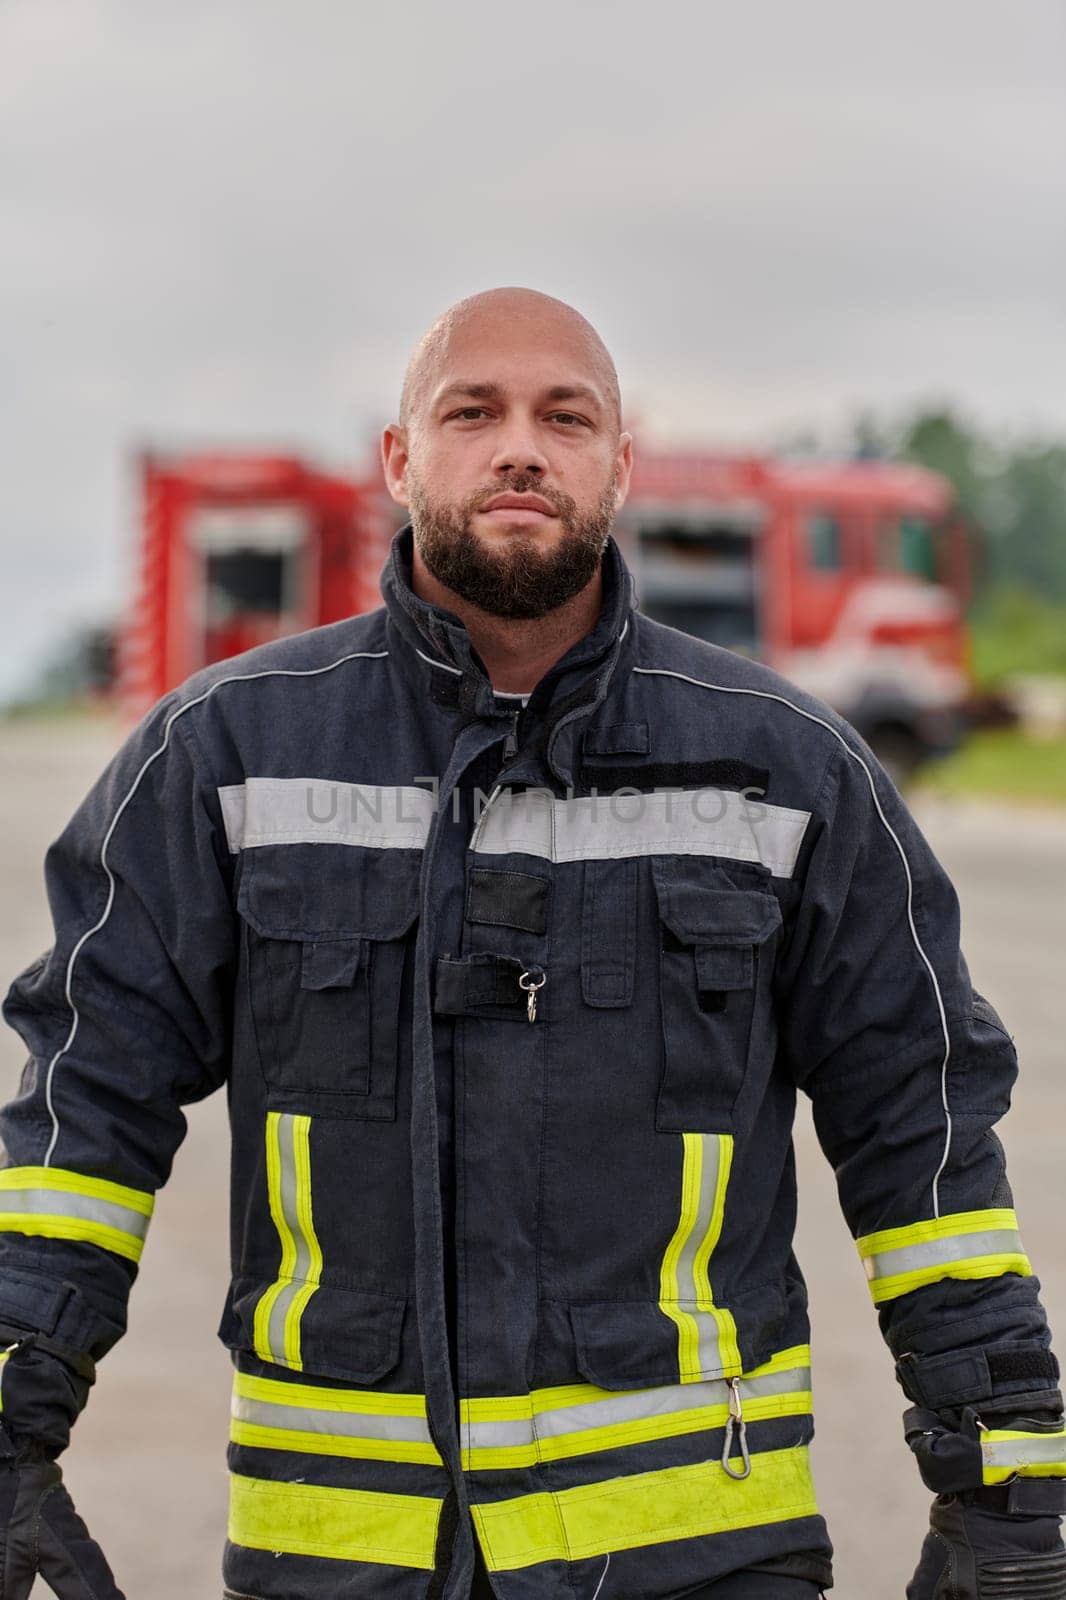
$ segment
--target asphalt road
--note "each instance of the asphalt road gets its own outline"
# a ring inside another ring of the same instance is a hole
[[[225,1106],[217,1097],[189,1111],[189,1135],[159,1201],[131,1311],[129,1335],[108,1358],[65,1460],[66,1478],[131,1600],[185,1600],[220,1596],[219,1563],[225,1525],[229,1362],[214,1336],[227,1283]],[[1060,1220],[1066,1207],[1063,951],[1066,946],[1066,814],[972,804],[915,802],[920,822],[957,885],[963,910],[964,943],[975,985],[993,1001],[1016,1037],[1024,1072],[1004,1131],[1010,1171],[1030,1255],[1042,1273],[1053,1326],[1066,1327],[1066,1277]],[[797,1137],[801,1188],[799,1253],[811,1287],[818,1436],[814,1456],[816,1480],[838,1551],[836,1595],[848,1600],[901,1600],[925,1527],[927,1499],[903,1442],[899,1421],[902,1404],[852,1244],[837,1208],[831,1173],[818,1151],[803,1109]],[[0,982],[3,986],[51,941],[41,871],[42,854],[104,763],[118,738],[112,723],[98,721],[0,724],[0,868],[4,913],[0,921]],[[0,1027],[0,1098],[13,1093],[24,1053],[16,1034]]]

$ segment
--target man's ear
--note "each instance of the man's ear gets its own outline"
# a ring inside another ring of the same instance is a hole
[[[615,497],[615,510],[619,511],[627,499],[633,464],[632,435],[624,432],[620,436],[616,464]]]
[[[397,423],[391,423],[384,429],[381,444],[381,457],[386,486],[391,497],[395,502],[405,508],[409,506],[409,499],[407,483],[408,449],[406,429]]]

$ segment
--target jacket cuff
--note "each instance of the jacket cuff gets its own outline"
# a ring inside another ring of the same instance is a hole
[[[1066,1478],[1023,1478],[1019,1477],[1002,1484],[985,1486],[968,1491],[962,1497],[966,1503],[1003,1515],[1060,1516],[1066,1513]]]
[[[896,1363],[896,1375],[906,1395],[916,1404],[935,1411],[994,1402],[1009,1402],[1019,1410],[1039,1409],[1062,1410],[1062,1397],[1058,1389],[1059,1365],[1051,1350],[1030,1344],[1004,1343],[928,1356],[906,1353]]]
[[[75,1283],[67,1281],[57,1281],[29,1271],[7,1269],[0,1276],[0,1336],[11,1342],[33,1331],[45,1337],[52,1351],[78,1370],[84,1359],[98,1360],[115,1344],[125,1331],[123,1307],[115,1305],[114,1314],[86,1296]]]

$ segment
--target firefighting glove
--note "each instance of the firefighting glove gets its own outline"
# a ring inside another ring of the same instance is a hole
[[[61,1471],[54,1459],[67,1444],[71,1425],[85,1404],[94,1371],[91,1360],[79,1356],[61,1357],[47,1339],[33,1333],[17,1337],[16,1342],[0,1354],[0,1600],[27,1600],[38,1572],[61,1600],[124,1600],[101,1550],[91,1538],[62,1481]]]
[[[916,1406],[905,1414],[905,1431],[925,1483],[937,1493],[919,1563],[907,1592],[908,1600],[1066,1600],[1066,1553],[1060,1535],[1060,1518],[1066,1507],[1066,1482],[1061,1477],[1029,1475],[1036,1467],[1052,1472],[1066,1451],[1061,1418],[1043,1415],[997,1419],[995,1429],[981,1425],[972,1409],[963,1410],[958,1428],[949,1428],[938,1414]]]

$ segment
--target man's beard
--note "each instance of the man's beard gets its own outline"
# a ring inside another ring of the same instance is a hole
[[[590,583],[599,566],[615,513],[615,478],[605,489],[593,511],[582,514],[573,498],[556,489],[546,489],[531,473],[515,473],[507,480],[479,490],[456,504],[434,503],[417,479],[410,484],[410,510],[415,542],[426,568],[436,580],[485,613],[507,619],[539,619],[567,602]],[[549,502],[562,524],[562,536],[549,551],[540,550],[535,539],[520,532],[513,532],[491,545],[474,532],[472,521],[479,509],[501,493],[536,494]]]

